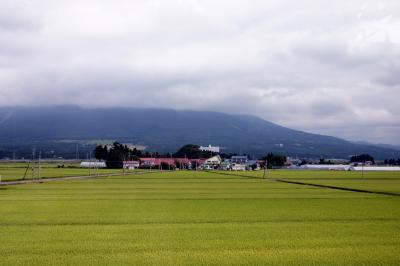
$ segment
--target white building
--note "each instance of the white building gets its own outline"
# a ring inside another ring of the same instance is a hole
[[[400,167],[396,166],[361,166],[356,166],[351,168],[353,169],[351,170],[358,171],[400,171]]]
[[[207,146],[201,146],[200,145],[199,150],[204,151],[206,151],[218,153],[220,152],[220,147],[218,146],[213,146],[209,145]]]
[[[215,155],[217,156],[214,156],[205,160],[204,164],[209,165],[220,165],[222,161],[221,157],[219,155]]]
[[[342,165],[344,164],[333,165],[313,164],[305,164],[307,165],[303,165],[299,168],[303,169],[316,170],[352,170],[352,169],[351,165]]]
[[[231,170],[236,171],[245,171],[246,169],[246,164],[234,163],[232,163],[231,166]]]
[[[123,168],[128,169],[135,169],[139,168],[140,164],[140,161],[124,161],[123,164]]]
[[[232,156],[231,158],[231,162],[234,163],[238,164],[242,164],[246,165],[248,161],[248,160],[247,156]]]
[[[106,168],[106,164],[105,162],[93,161],[83,161],[82,163],[81,161],[80,167],[87,168]]]

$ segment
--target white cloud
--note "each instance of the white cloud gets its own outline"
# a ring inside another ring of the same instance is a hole
[[[189,0],[137,1],[66,1],[2,0],[0,4],[0,105],[33,105],[76,104],[89,107],[104,106],[164,107],[182,109],[214,110],[235,113],[250,113],[290,127],[348,138],[400,144],[398,133],[400,129],[400,109],[398,103],[400,92],[400,1],[390,1],[264,1],[225,0],[215,1]]]

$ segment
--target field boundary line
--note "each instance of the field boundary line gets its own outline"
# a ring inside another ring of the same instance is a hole
[[[372,194],[376,194],[394,196],[400,196],[400,194],[394,193],[392,192],[376,191],[367,190],[354,188],[339,187],[337,186],[325,185],[310,183],[301,182],[297,181],[292,181],[281,179],[270,179],[277,182],[302,185],[311,186],[325,188],[354,192],[367,193]]]

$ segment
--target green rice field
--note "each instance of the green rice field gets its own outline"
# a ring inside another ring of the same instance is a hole
[[[95,169],[81,168],[78,163],[42,163],[40,173],[39,175],[39,167],[36,161],[34,165],[27,162],[20,162],[18,163],[0,163],[0,173],[2,181],[8,181],[27,180],[43,178],[56,178],[60,177],[81,176],[112,174],[118,173],[122,174],[132,172],[137,170],[108,169]],[[57,167],[63,165],[63,168],[59,168]]]
[[[366,173],[333,171],[299,171],[277,170],[268,172],[264,180],[262,171],[246,172],[209,172],[181,171],[105,177],[79,180],[62,180],[43,183],[0,187],[0,265],[400,265],[400,172],[370,172]],[[312,184],[366,190],[373,193],[359,192],[313,186]],[[311,185],[285,183],[280,181],[294,181]],[[389,192],[393,195],[376,194],[372,192]]]

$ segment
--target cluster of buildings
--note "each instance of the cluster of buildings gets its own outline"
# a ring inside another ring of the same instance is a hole
[[[197,159],[181,158],[141,158],[136,161],[123,161],[123,168],[128,169],[146,168],[161,169],[193,169],[216,170],[234,170],[238,171],[245,170],[258,170],[263,161],[255,160],[249,160],[247,156],[233,156],[228,159],[223,159],[218,155],[206,159],[204,158]],[[103,162],[82,162],[80,167],[93,168],[105,168],[106,164]]]
[[[179,158],[140,158],[139,161],[128,161],[124,162],[124,168],[130,169],[139,168],[161,168],[176,169],[174,168],[183,169],[193,169],[216,170],[253,170],[260,169],[260,162],[256,160],[250,160],[245,156],[233,156],[229,159],[223,159],[218,155],[206,159],[204,158],[197,159]]]

